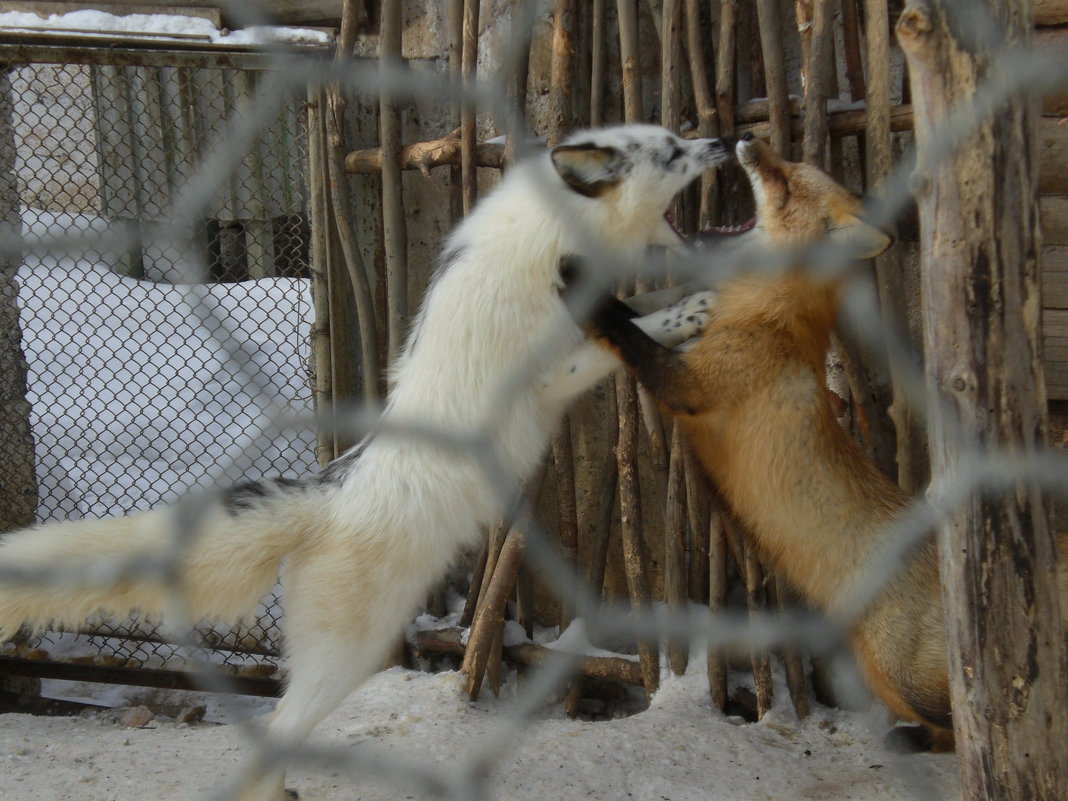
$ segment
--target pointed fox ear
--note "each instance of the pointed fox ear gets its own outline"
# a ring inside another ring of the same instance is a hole
[[[596,146],[589,144],[562,145],[553,149],[551,153],[552,162],[557,172],[571,189],[586,197],[598,197],[620,182],[622,175],[623,156],[617,148]]]
[[[880,255],[888,249],[894,242],[893,237],[881,229],[866,222],[860,218],[850,215],[846,221],[829,229],[827,236],[832,243],[843,248],[857,259],[862,260],[870,259]]]

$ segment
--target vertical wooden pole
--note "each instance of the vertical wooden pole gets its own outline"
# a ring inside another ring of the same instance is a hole
[[[769,108],[769,121],[772,132],[771,143],[773,148],[786,158],[790,159],[790,113],[783,47],[780,41],[781,25],[777,0],[757,0],[757,8],[760,38]]]
[[[810,9],[811,16],[805,21],[808,27],[801,40],[809,42],[804,71],[806,78],[804,92],[805,114],[804,118],[802,148],[803,160],[816,165],[823,169],[827,168],[826,150],[828,135],[828,127],[826,103],[829,86],[829,59],[832,43],[831,15],[826,2],[817,2],[813,4],[808,0],[797,0],[799,28],[802,21],[802,9]]]
[[[1039,296],[1036,100],[1017,94],[984,120],[942,162],[932,162],[931,140],[950,114],[972,102],[985,78],[1012,66],[998,59],[1006,47],[1030,45],[1034,22],[1027,0],[975,0],[963,14],[942,0],[911,0],[897,23],[897,34],[908,60],[914,107],[918,164],[915,179],[921,223],[922,287],[932,471],[935,483],[949,481],[982,448],[1027,455],[1044,446],[1046,422],[1045,391],[1041,355],[1041,301]],[[1057,596],[1056,550],[1044,494],[1028,482],[1016,481],[1002,494],[974,494],[938,527],[952,705],[964,800],[1061,801],[1068,797],[1068,765],[1063,748],[1068,739],[1068,709],[1064,682],[1068,667]]]
[[[3,477],[0,492],[0,532],[32,525],[37,505],[37,486],[33,437],[30,425],[30,405],[26,399],[28,367],[22,349],[18,305],[18,288],[15,273],[19,262],[18,258],[2,257],[0,261],[0,473]],[[0,64],[0,236],[9,242],[20,234],[20,201],[15,170],[16,153],[12,89],[9,65]]]
[[[402,173],[399,162],[401,146],[401,115],[394,92],[388,88],[388,81],[380,90],[380,135],[382,154],[382,201],[383,231],[387,289],[387,352],[390,363],[402,345],[407,328],[408,305],[407,235],[402,188]],[[401,69],[402,4],[400,0],[383,0],[381,9],[379,62],[383,71],[395,73]]]
[[[476,109],[472,99],[468,98],[461,102],[461,143],[462,201],[464,215],[469,214],[474,206],[477,196],[477,163],[476,158],[477,130]],[[462,85],[469,91],[473,90],[477,83],[477,67],[480,0],[464,0],[462,23]]]
[[[867,34],[868,56],[867,98],[868,120],[866,137],[867,183],[870,191],[875,191],[884,184],[893,167],[892,142],[890,123],[890,25],[886,5],[875,0],[867,0]],[[922,425],[908,402],[903,376],[906,367],[893,358],[890,363],[890,387],[882,391],[894,430],[881,426],[879,436],[888,443],[879,451],[889,451],[893,446],[897,481],[907,492],[914,493],[921,490],[927,474]],[[875,260],[876,274],[882,318],[892,326],[898,336],[907,333],[906,309],[908,301],[904,276],[905,267],[900,247],[894,247]],[[889,233],[896,234],[896,225],[887,225]]]
[[[372,407],[377,405],[380,397],[380,367],[375,309],[369,278],[354,234],[348,178],[344,170],[345,143],[344,130],[346,102],[342,88],[336,82],[327,86],[328,112],[326,121],[327,131],[327,161],[329,173],[330,197],[334,221],[345,263],[354,292],[359,326],[364,403]],[[354,0],[345,0],[342,12],[342,24],[337,42],[335,58],[340,64],[350,58],[355,43],[357,12]]]
[[[637,0],[617,0],[617,14],[619,30],[624,102],[624,119],[629,122],[641,122],[645,120],[641,83],[640,59],[639,52]]]
[[[592,0],[591,19],[591,81],[590,104],[590,125],[595,128],[604,124],[606,68],[605,53],[605,0]]]

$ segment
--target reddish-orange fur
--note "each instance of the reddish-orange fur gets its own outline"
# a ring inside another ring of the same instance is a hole
[[[909,499],[840,428],[824,384],[824,361],[839,305],[839,284],[800,267],[773,275],[747,275],[730,280],[719,294],[706,331],[689,352],[647,351],[616,323],[594,320],[593,327],[636,371],[645,384],[676,416],[704,466],[734,514],[748,529],[766,560],[814,606],[832,612],[882,542],[888,526],[902,513]],[[851,629],[850,637],[861,671],[874,693],[899,717],[928,724],[935,748],[952,748],[943,617],[936,545],[930,536],[920,544]],[[740,143],[738,156],[755,189],[758,225],[771,246],[789,248],[808,246],[827,234],[852,245],[861,257],[872,257],[890,244],[889,237],[860,220],[860,200],[814,167],[786,162],[760,141]]]

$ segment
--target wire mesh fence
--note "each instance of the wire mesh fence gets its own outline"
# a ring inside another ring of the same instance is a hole
[[[38,438],[41,496],[54,499],[46,516],[106,516],[189,497],[192,519],[208,495],[196,493],[235,479],[305,473],[312,467],[315,439],[306,432],[280,446],[273,435],[291,428],[295,416],[307,425],[310,395],[302,392],[311,309],[307,286],[309,227],[299,102],[280,101],[277,117],[261,102],[273,92],[304,97],[308,81],[342,81],[351,92],[389,91],[434,98],[457,90],[447,78],[345,65],[336,69],[276,55],[277,84],[262,85],[246,73],[173,68],[49,66],[44,83],[56,96],[15,113],[43,121],[36,139],[16,126],[16,153],[26,160],[18,195],[34,211],[22,237],[11,237],[6,251],[24,250],[20,296],[31,385],[55,387],[55,395],[30,396],[36,417],[55,407],[54,418],[35,417],[57,440]],[[1053,452],[1024,460],[991,452],[901,522],[902,532],[843,603],[839,618],[830,622],[804,613],[759,613],[759,604],[738,603],[711,616],[682,603],[668,614],[598,602],[604,577],[591,588],[582,581],[534,516],[521,518],[526,554],[557,597],[603,641],[624,640],[633,652],[644,642],[678,639],[745,652],[800,645],[835,653],[847,625],[941,512],[979,486],[1004,487],[1012,478],[1040,481],[1053,490],[1064,489],[1065,465]],[[281,757],[383,776],[435,798],[488,798],[487,766],[521,738],[526,725],[579,667],[575,656],[549,661],[532,675],[492,745],[479,743],[443,773],[437,765],[367,753],[339,752],[254,740],[261,766]],[[497,415],[475,433],[379,421],[373,409],[359,409],[334,423],[355,433],[427,442],[480,464],[503,509],[518,490],[498,463],[493,438]],[[1018,58],[993,76],[974,107],[958,111],[932,150],[943,154],[1006,96],[1064,82],[1063,57]],[[154,463],[184,464],[185,484],[164,471],[135,462],[125,474],[107,473],[108,495],[85,497],[89,471],[129,458],[130,428],[145,425]],[[514,133],[508,74],[486,85],[466,87],[457,97],[498,113],[480,126]],[[276,616],[269,611],[249,631],[200,633],[237,651],[274,654]],[[689,265],[707,280],[787,262],[789,258],[761,251]],[[606,481],[607,490],[575,512],[563,504],[570,486],[555,487],[556,524],[565,527],[569,514],[611,518],[616,484]],[[684,572],[731,533],[700,534],[708,521],[685,519]],[[148,376],[143,387],[159,390],[175,377],[182,386],[166,409],[135,407],[134,376]],[[132,366],[108,382],[83,371],[103,362],[101,333],[115,320],[115,359]],[[906,201],[910,166],[897,169],[879,190],[888,222]],[[765,583],[745,559],[745,546],[729,543],[735,557],[725,562],[733,584],[756,593]],[[494,561],[505,561],[509,527],[504,525],[486,548],[483,591],[491,592]],[[864,326],[877,318],[867,297],[849,306],[861,335],[879,342],[885,329]],[[202,386],[183,372],[197,362],[199,337],[214,348]],[[831,156],[837,140],[865,132],[842,115],[829,121]],[[157,639],[156,630],[104,627],[101,635],[141,642]],[[188,282],[187,261],[218,282],[197,293],[174,286]],[[24,66],[11,74],[15,96],[27,94],[41,75]],[[233,430],[201,425],[234,405],[244,408]],[[167,318],[138,314],[169,305],[188,320],[170,330]],[[488,145],[467,164],[467,185],[476,184],[477,162],[500,156]],[[709,576],[696,569],[691,600],[707,602]],[[670,440],[661,431],[659,469],[669,485]],[[81,408],[57,391],[73,385],[92,401]],[[583,547],[579,568],[588,575],[600,558]],[[703,204],[691,195],[682,210],[694,223]],[[74,284],[71,307],[65,318],[57,293]],[[218,376],[233,362],[241,381],[228,386]],[[149,356],[137,339],[147,329],[158,342]],[[740,123],[771,134],[775,123],[756,119]],[[938,797],[929,785],[915,784],[915,798]],[[513,368],[517,387],[533,358]],[[137,299],[128,306],[114,306],[124,289]],[[67,485],[42,470],[62,466]],[[923,381],[913,374],[901,385],[914,391]],[[42,242],[33,226],[61,240]],[[221,470],[202,470],[210,460],[226,463]],[[543,659],[513,651],[517,662]],[[414,640],[425,651],[442,643]],[[554,446],[557,468],[568,458]],[[141,659],[131,648],[117,658]],[[530,40],[520,25],[514,41]],[[519,590],[517,618],[527,603]],[[841,255],[821,253],[832,266]],[[608,275],[619,265],[597,265]],[[65,278],[49,288],[48,275]],[[646,422],[655,441],[655,419]],[[746,78],[759,85],[755,69]]]
[[[311,410],[309,252],[303,100],[296,94],[263,129],[223,184],[180,237],[157,235],[176,196],[226,134],[228,120],[250,101],[259,71],[181,66],[29,63],[10,66],[17,197],[29,252],[17,273],[24,350],[29,366],[27,399],[31,405],[39,492],[38,521],[117,516],[173,502],[192,490],[213,485],[200,468],[240,449],[252,432],[270,440],[241,456],[237,469],[248,478],[303,475],[314,467],[314,437],[304,431],[261,432],[256,391],[249,388],[246,372],[254,373],[282,406],[295,414]],[[87,642],[107,661],[134,667],[184,662],[153,626],[133,621],[118,625],[100,621]],[[277,655],[279,607],[266,603],[254,624],[228,636],[207,629],[204,643],[227,641],[232,649]],[[214,326],[190,319],[186,305],[189,251],[205,265],[210,299],[226,317]],[[122,248],[76,246],[62,255],[32,253],[34,241],[116,229],[125,235]],[[78,648],[61,638],[46,637],[25,647],[78,656]],[[249,359],[238,367],[219,357],[220,340],[245,346]],[[240,659],[220,650],[224,664]]]

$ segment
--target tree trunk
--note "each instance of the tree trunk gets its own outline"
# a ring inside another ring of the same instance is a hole
[[[27,365],[21,346],[21,333],[17,300],[18,286],[15,275],[19,261],[17,257],[0,256],[0,477],[0,532],[28,526],[33,523],[37,501],[33,436],[30,427],[30,406],[26,399]],[[0,68],[0,237],[6,241],[18,235],[20,230],[20,205],[14,169],[15,155],[12,90],[9,73],[6,68]]]
[[[946,482],[982,448],[1025,454],[1042,446],[1046,425],[1044,381],[1041,364],[1035,109],[1033,101],[1018,96],[994,113],[942,163],[928,163],[931,141],[950,113],[970,103],[984,79],[1011,65],[995,61],[1002,45],[1027,45],[1033,23],[1028,0],[976,0],[958,17],[948,2],[912,0],[898,22],[898,37],[907,55],[915,110],[919,168],[914,179],[921,217],[922,279],[931,458],[935,485]],[[1068,711],[1064,702],[1065,649],[1055,591],[1055,549],[1043,496],[1036,487],[1018,481],[1002,493],[972,496],[939,527],[939,539],[954,723],[960,760],[963,799],[1063,801],[1068,795],[1064,742],[1068,741]],[[983,27],[985,14],[995,24]]]

